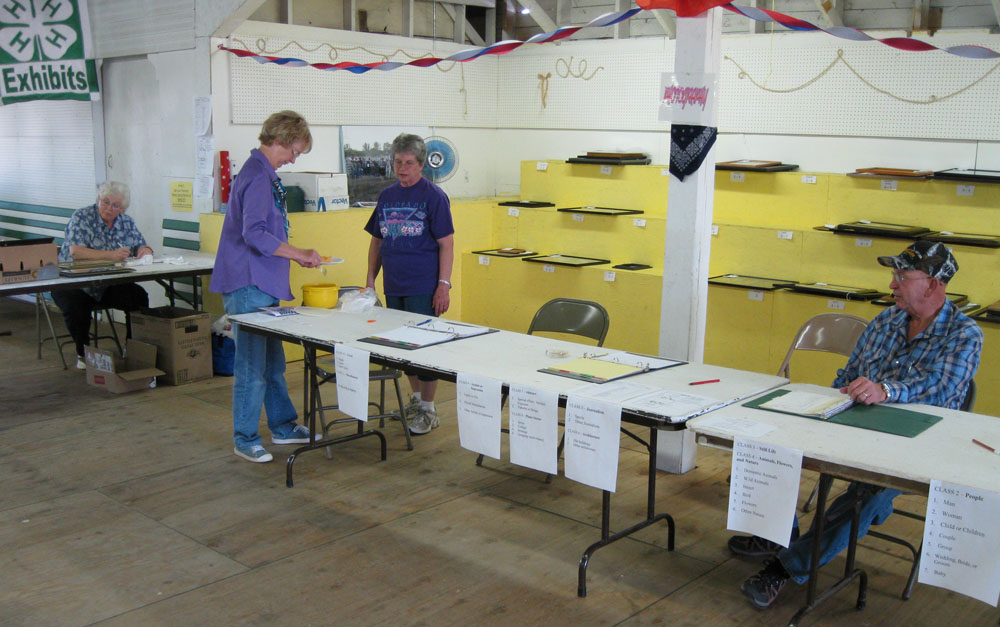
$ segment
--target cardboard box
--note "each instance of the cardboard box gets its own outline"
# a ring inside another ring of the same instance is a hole
[[[279,176],[284,186],[292,185],[300,187],[304,193],[304,203],[305,211],[319,212],[342,210],[347,209],[349,205],[347,175],[340,173],[314,172],[281,172]]]
[[[165,373],[161,370],[156,368],[157,350],[155,346],[129,338],[126,345],[126,357],[119,356],[115,348],[103,349],[85,345],[86,369],[87,383],[114,393],[123,393],[149,388],[155,377]]]
[[[213,377],[210,317],[208,313],[170,306],[162,306],[131,314],[133,337],[157,346],[156,366],[166,372],[161,381],[170,385],[179,385]]]
[[[656,469],[675,474],[683,474],[693,469],[696,465],[697,446],[694,432],[687,429],[676,431],[660,430],[657,435]]]
[[[58,246],[50,242],[36,244],[24,244],[0,246],[0,284],[5,284],[29,281],[41,278],[58,278],[57,256],[58,252]],[[46,267],[50,270],[54,270],[54,276],[39,276],[41,269]]]

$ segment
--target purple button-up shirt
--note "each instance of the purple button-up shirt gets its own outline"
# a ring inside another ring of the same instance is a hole
[[[287,241],[285,218],[279,206],[275,191],[276,173],[265,156],[257,149],[253,149],[249,158],[235,178],[223,226],[210,287],[211,291],[224,294],[251,285],[280,300],[292,300],[289,278],[290,261],[274,255],[280,244]]]

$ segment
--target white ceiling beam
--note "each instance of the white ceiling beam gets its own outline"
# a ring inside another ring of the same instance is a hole
[[[995,17],[997,22],[997,26],[1000,26],[1000,0],[991,0],[994,11]]]
[[[559,28],[553,20],[535,0],[517,0],[517,3],[530,10],[528,16],[541,28],[543,32],[550,32]]]
[[[455,23],[455,37],[454,42],[464,44],[466,37],[473,45],[482,46],[487,45],[483,39],[466,17],[466,5],[462,4],[456,4],[442,3],[441,5]],[[461,26],[461,34],[459,31]]]
[[[213,36],[223,38],[229,37],[236,29],[264,4],[266,0],[247,0],[236,8],[229,12],[212,34]],[[199,18],[204,19],[204,15],[205,11],[201,9],[201,5],[199,5]]]
[[[358,16],[356,0],[342,0],[343,18],[343,29],[350,31],[358,31]]]
[[[748,22],[748,32],[751,34],[762,34],[767,32],[767,23],[747,18]],[[769,8],[767,0],[752,0],[751,5],[755,8]]]
[[[400,0],[402,11],[402,30],[401,35],[407,37],[414,37],[414,0]]]
[[[844,25],[843,20],[843,8],[844,0],[813,0],[820,12],[821,18],[825,26],[834,26],[839,27]]]
[[[560,27],[568,25],[571,20],[572,0],[557,0],[556,5],[556,22]],[[1000,0],[995,1],[1000,2]]]
[[[924,31],[929,30],[930,12],[930,0],[914,0],[913,11],[912,30],[917,31]]]
[[[673,13],[662,9],[658,9],[651,11],[666,35],[670,39],[676,39],[676,19]]]
[[[630,20],[624,20],[614,25],[614,39],[626,39],[630,37]],[[625,11],[631,8],[632,0],[616,0],[615,5],[615,11],[620,12]]]

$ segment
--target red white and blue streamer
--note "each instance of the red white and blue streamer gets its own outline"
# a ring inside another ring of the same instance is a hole
[[[526,44],[543,44],[566,39],[582,29],[611,26],[629,19],[648,8],[633,8],[626,11],[606,13],[581,26],[562,27],[554,31],[538,34],[524,41],[516,40],[505,40],[486,47],[461,51],[444,58],[424,57],[408,61],[385,61],[362,64],[351,62],[325,63],[311,63],[302,59],[274,57],[220,45],[219,49],[229,52],[239,57],[252,59],[263,64],[273,64],[290,67],[308,67],[325,71],[345,70],[355,74],[362,74],[371,70],[390,71],[404,66],[429,67],[445,62],[469,62],[484,56],[506,54]],[[920,52],[937,50],[968,59],[1000,59],[1000,53],[982,46],[964,45],[940,48],[920,40],[908,37],[874,38],[857,29],[846,27],[821,28],[803,20],[770,10],[729,4],[724,4],[723,8],[757,21],[776,23],[791,30],[804,31],[821,31],[839,38],[859,42],[875,41],[902,51]],[[669,7],[650,7],[655,8],[673,8]]]

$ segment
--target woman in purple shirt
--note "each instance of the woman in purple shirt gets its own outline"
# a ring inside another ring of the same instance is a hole
[[[272,115],[264,122],[259,138],[261,146],[253,150],[235,179],[217,253],[210,290],[222,294],[225,311],[230,315],[252,312],[262,307],[277,305],[280,300],[292,300],[289,278],[290,259],[305,267],[318,267],[322,261],[317,251],[297,248],[288,243],[288,222],[284,188],[275,171],[311,149],[312,138],[306,121],[296,112],[282,111]],[[234,453],[250,462],[269,462],[273,456],[262,446],[258,428],[261,406],[265,409],[273,444],[308,444],[310,435],[306,427],[296,424],[297,413],[290,399],[284,377],[285,357],[281,341],[245,332],[236,325],[233,395]]]

